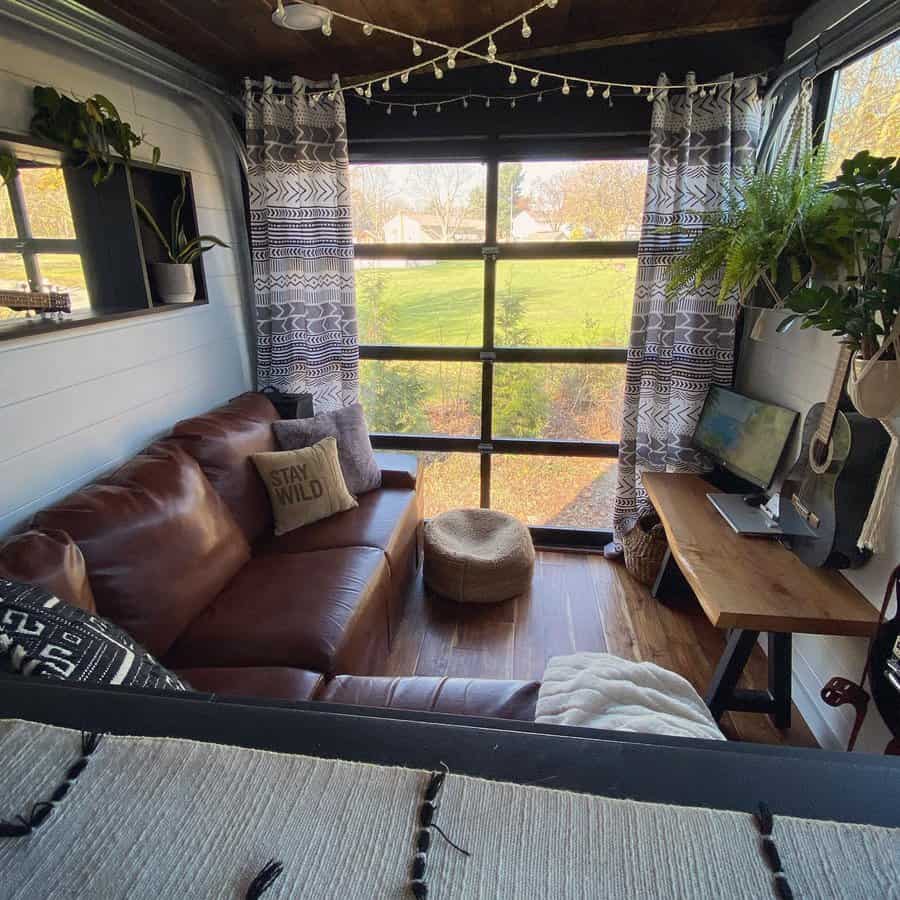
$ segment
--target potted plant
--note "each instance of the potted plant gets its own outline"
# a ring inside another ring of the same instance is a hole
[[[760,307],[782,306],[789,295],[816,275],[834,276],[853,249],[841,224],[831,216],[834,199],[823,187],[826,150],[821,147],[796,154],[794,145],[788,145],[771,172],[746,169],[738,173],[728,190],[721,210],[702,216],[703,231],[679,227],[667,230],[696,235],[687,250],[669,266],[667,295],[671,298],[709,278],[721,276],[719,303],[736,293],[740,303]]]
[[[122,120],[114,104],[102,94],[96,94],[81,102],[62,95],[52,87],[36,86],[33,93],[34,111],[30,126],[33,134],[67,148],[78,167],[91,164],[95,167],[92,179],[95,188],[112,176],[117,160],[129,165],[133,149],[144,143],[144,137],[135,133],[128,122]],[[153,146],[152,161],[155,166],[160,158],[160,148]]]
[[[876,157],[865,151],[843,162],[831,195],[835,198],[828,212],[834,226],[849,237],[851,250],[839,277],[832,281],[813,282],[792,293],[786,300],[785,307],[791,311],[778,327],[782,333],[797,324],[804,328],[814,327],[828,331],[852,347],[854,352],[848,383],[848,393],[859,412],[872,418],[885,419],[900,411],[900,209],[900,161],[893,157]]]
[[[228,244],[213,235],[202,235],[188,239],[183,224],[183,210],[186,198],[186,179],[182,174],[180,192],[173,202],[170,212],[169,231],[167,236],[150,211],[139,201],[134,201],[139,214],[158,237],[168,256],[168,262],[149,262],[151,276],[158,298],[166,303],[191,303],[195,300],[196,290],[193,264],[206,252],[216,246],[228,248]]]

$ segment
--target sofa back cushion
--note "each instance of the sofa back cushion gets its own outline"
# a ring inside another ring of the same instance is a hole
[[[87,486],[34,516],[36,527],[62,529],[76,541],[84,557],[98,612],[129,632],[154,655],[163,656],[185,627],[213,600],[250,558],[249,546],[236,522],[195,461],[177,446],[163,440],[145,450],[107,478]]]
[[[70,604],[91,614],[96,613],[96,604],[88,577],[84,558],[77,544],[63,531],[34,529],[9,537],[0,547],[0,577],[41,587]]]
[[[252,543],[272,530],[272,514],[267,491],[251,459],[253,453],[278,451],[271,424],[279,419],[278,413],[267,398],[257,393],[247,393],[208,413],[178,423],[173,430],[172,439],[196,460],[212,486],[223,500],[243,531],[248,541]]]

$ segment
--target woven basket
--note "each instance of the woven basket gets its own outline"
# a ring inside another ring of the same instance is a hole
[[[663,525],[655,512],[650,511],[640,515],[632,528],[625,533],[622,539],[626,569],[638,580],[645,585],[653,584],[668,546]]]

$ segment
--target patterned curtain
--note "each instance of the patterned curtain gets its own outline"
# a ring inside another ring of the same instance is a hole
[[[257,379],[259,388],[272,385],[286,392],[308,392],[312,395],[316,412],[337,409],[356,402],[358,394],[358,354],[349,176],[345,108],[341,91],[331,94],[332,85],[315,85],[296,77],[289,83],[266,78],[262,83],[245,81],[246,140],[249,159],[250,236],[254,281],[257,341]]]
[[[691,241],[690,231],[702,227],[701,214],[716,210],[724,200],[727,185],[735,172],[754,163],[761,125],[761,105],[756,78],[735,81],[702,98],[698,92],[668,95],[665,76],[661,76],[653,105],[647,186],[638,261],[638,273],[626,370],[625,400],[613,523],[617,536],[649,505],[641,481],[641,471],[697,472],[706,467],[700,454],[691,448],[691,438],[708,390],[711,384],[730,385],[733,376],[736,298],[717,306],[718,284],[712,280],[674,300],[666,300],[667,269],[673,257]]]

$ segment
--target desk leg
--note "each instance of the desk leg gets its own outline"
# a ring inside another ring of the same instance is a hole
[[[723,653],[718,663],[705,700],[714,719],[718,722],[722,714],[731,707],[736,684],[750,656],[759,636],[759,632],[745,629],[733,629],[730,633]]]
[[[789,728],[791,724],[791,691],[792,635],[788,633],[768,632],[768,674],[769,690],[773,698],[772,721],[779,730]]]

